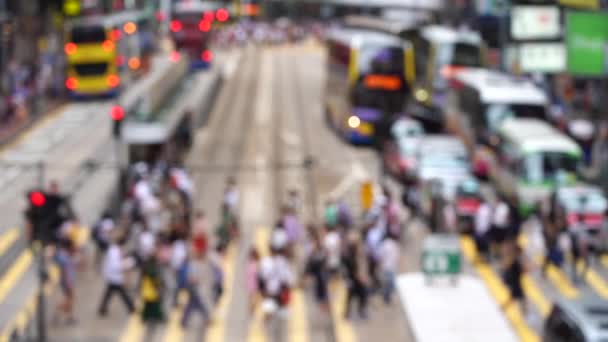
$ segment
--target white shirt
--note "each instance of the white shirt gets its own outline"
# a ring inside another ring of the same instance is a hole
[[[325,235],[323,242],[323,246],[327,253],[328,258],[327,261],[330,268],[335,268],[339,267],[340,261],[340,236],[337,231],[332,231]]]
[[[494,211],[493,219],[493,223],[496,227],[501,228],[506,228],[508,224],[509,216],[509,208],[507,204],[503,202],[500,202],[497,206]]]
[[[491,222],[492,217],[492,211],[490,205],[487,203],[483,203],[479,208],[476,214],[475,219],[475,231],[477,235],[483,235],[489,230]]]
[[[229,189],[228,189],[224,195],[224,203],[228,205],[232,210],[236,210],[239,200],[239,193],[237,189],[233,187]]]
[[[271,242],[271,247],[277,249],[282,249],[286,247],[289,240],[288,236],[285,230],[286,229],[274,229],[272,233],[271,239],[270,244]]]
[[[193,188],[192,183],[189,177],[185,171],[181,169],[175,168],[171,169],[171,174],[174,178],[176,183],[177,188],[185,192],[188,196],[192,196]]]
[[[398,271],[399,259],[399,246],[395,240],[391,239],[384,239],[379,248],[379,255],[381,268],[383,271],[394,272]]]
[[[134,191],[135,198],[140,201],[143,201],[145,198],[154,196],[150,185],[147,181],[142,179],[135,184]]]
[[[152,256],[154,252],[156,245],[156,240],[155,236],[152,232],[148,230],[149,231],[144,231],[139,235],[138,252],[141,257],[146,258]]]
[[[175,270],[178,270],[185,260],[187,255],[187,248],[185,242],[182,240],[176,240],[173,245],[170,263],[172,268]]]
[[[103,273],[104,277],[108,283],[119,285],[123,284],[123,264],[122,253],[119,246],[113,243],[109,248],[106,254],[103,267]]]
[[[271,296],[275,296],[279,294],[282,285],[285,284],[289,286],[292,286],[294,282],[294,275],[288,262],[283,256],[267,256],[262,259],[260,265],[260,274],[264,282],[267,293]]]

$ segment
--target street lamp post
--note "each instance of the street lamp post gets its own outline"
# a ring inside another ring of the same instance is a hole
[[[47,341],[46,318],[46,301],[44,289],[47,278],[47,272],[44,254],[46,243],[42,237],[39,241],[38,258],[38,279],[39,285],[37,302],[38,300],[37,311],[37,330],[38,334],[37,339],[39,342],[43,342]],[[40,189],[44,188],[45,169],[45,165],[42,161],[37,164],[38,174],[38,184]],[[44,237],[44,234],[40,235]]]

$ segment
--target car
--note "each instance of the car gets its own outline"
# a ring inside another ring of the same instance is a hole
[[[382,158],[384,167],[387,172],[398,180],[404,183],[411,183],[412,179],[412,172],[416,166],[416,157],[419,139],[426,134],[421,123],[416,120],[406,117],[397,119],[391,126],[390,131],[390,137],[382,148]]]
[[[419,146],[416,154],[417,164],[414,172],[416,179],[420,182],[424,182],[436,178],[460,178],[471,175],[471,167],[467,150],[463,142],[454,136],[448,135],[438,134],[436,135],[430,135],[422,137],[418,143]]]
[[[564,298],[556,300],[551,311],[544,324],[542,335],[542,342],[599,342],[608,340],[608,326],[605,321],[608,316],[608,302],[597,296],[592,294],[586,294],[582,296],[574,299],[566,299]]]
[[[599,252],[608,251],[608,234],[606,222],[606,212],[608,209],[608,201],[600,187],[580,183],[572,186],[563,186],[557,189],[551,200],[555,215],[552,219],[560,222],[564,222],[567,229],[571,232],[585,234],[593,242],[595,250]]]

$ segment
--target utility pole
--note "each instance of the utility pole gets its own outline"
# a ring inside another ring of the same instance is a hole
[[[38,278],[39,284],[38,293],[37,320],[38,342],[47,342],[46,319],[46,301],[44,289],[47,278],[47,273],[45,259],[45,251],[46,243],[44,239],[40,239],[38,249],[38,256],[39,260],[38,267]],[[38,184],[40,191],[43,191],[45,179],[45,165],[44,161],[40,161],[37,165],[38,177]]]

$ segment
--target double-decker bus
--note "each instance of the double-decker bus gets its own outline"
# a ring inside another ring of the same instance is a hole
[[[195,2],[180,2],[174,3],[171,11],[170,34],[178,53],[184,53],[190,58],[192,68],[205,68],[209,67],[213,59],[213,53],[209,46],[211,38],[211,29],[215,22],[226,22],[229,18],[229,12],[218,4],[207,2]]]
[[[145,64],[144,57],[153,50],[155,24],[151,11],[127,11],[112,15],[87,17],[74,20],[66,24],[65,32],[66,76],[65,85],[69,95],[73,97],[110,96],[117,95],[123,82],[131,77]]]
[[[326,103],[329,122],[345,139],[352,143],[367,145],[376,142],[386,133],[384,129],[388,126],[394,116],[403,112],[410,93],[410,88],[415,76],[414,63],[410,45],[401,39],[382,33],[344,28],[330,31],[327,36],[328,54],[327,68]]]

